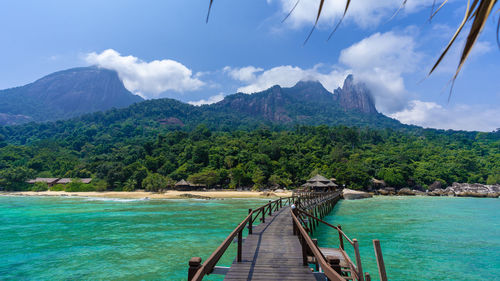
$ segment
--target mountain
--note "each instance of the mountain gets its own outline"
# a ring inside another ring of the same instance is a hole
[[[353,84],[352,77],[348,77],[343,87],[332,93],[326,90],[318,81],[302,81],[289,88],[274,86],[264,91],[250,95],[241,93],[226,96],[224,100],[211,105],[195,106],[172,99],[156,99],[135,103],[125,108],[87,114],[67,120],[37,124],[29,124],[18,126],[0,127],[0,142],[4,140],[13,143],[27,143],[45,138],[66,139],[70,142],[75,142],[73,135],[79,135],[83,138],[77,142],[79,146],[91,135],[101,136],[112,135],[120,138],[147,137],[171,130],[192,130],[201,124],[212,130],[226,131],[251,130],[264,126],[280,129],[289,129],[299,125],[351,126],[377,128],[391,128],[396,129],[409,127],[376,111],[370,93],[363,85]]]
[[[286,124],[296,123],[314,125],[322,124],[333,125],[365,126],[374,127],[398,127],[402,125],[397,121],[377,112],[371,93],[363,83],[355,83],[353,76],[349,75],[344,82],[343,87],[337,89],[332,93],[325,89],[319,81],[300,81],[295,86],[288,88],[283,88],[277,85],[263,91],[249,95],[241,93],[227,96],[224,100],[209,106],[219,111],[236,112],[275,123]]]
[[[113,108],[122,108],[143,100],[140,96],[134,95],[126,89],[115,71],[94,67],[84,67],[65,70],[51,74],[25,86],[3,90],[0,91],[0,124],[7,125],[36,121],[49,121],[69,118],[88,113],[107,110]]]
[[[377,112],[372,96],[369,90],[364,83],[354,83],[353,75],[348,75],[344,82],[343,87],[335,90],[334,92],[338,97],[339,104],[346,110],[356,110],[366,114],[376,114]]]

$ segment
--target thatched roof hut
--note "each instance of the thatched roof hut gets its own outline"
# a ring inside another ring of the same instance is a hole
[[[307,187],[315,191],[327,191],[332,190],[338,187],[339,186],[332,181],[328,179],[323,176],[318,174],[313,177],[307,181],[304,185],[301,186],[306,187]]]
[[[58,178],[40,178],[36,177],[38,178],[32,179],[27,181],[27,183],[31,184],[40,183],[38,182],[45,183],[50,187],[54,185],[60,179]]]
[[[177,190],[185,191],[199,189],[200,189],[206,186],[202,185],[193,184],[183,179],[181,180],[175,184],[174,189]]]

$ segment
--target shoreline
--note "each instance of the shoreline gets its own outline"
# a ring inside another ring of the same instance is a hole
[[[146,198],[153,199],[204,199],[255,198],[268,198],[289,197],[292,195],[292,191],[287,191],[278,193],[272,192],[248,191],[223,190],[217,191],[183,191],[170,190],[160,193],[155,192],[139,191],[128,192],[124,191],[83,192],[48,191],[35,192],[33,191],[22,191],[0,192],[0,196],[23,196],[54,197],[88,197],[107,198],[130,199],[142,199]]]

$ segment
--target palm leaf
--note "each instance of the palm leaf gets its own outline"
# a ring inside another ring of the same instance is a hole
[[[335,27],[333,31],[330,34],[327,40],[327,41],[330,40],[330,39],[333,35],[342,22],[345,17],[350,4],[351,0],[347,0],[344,12],[342,17]]]
[[[407,0],[404,0],[402,4],[401,5],[391,17],[388,21],[388,22],[390,21],[398,15],[396,14],[400,14],[399,13],[405,6],[407,2]]]
[[[318,10],[317,16],[315,22],[315,23],[312,29],[304,42],[304,46],[305,45],[311,36],[317,25],[319,19],[321,15],[322,10],[324,2],[324,0],[320,0],[320,4]]]
[[[465,25],[469,17],[472,13],[471,12],[470,0],[468,0],[467,5],[466,12],[464,17],[462,21],[451,40],[449,42],[447,46],[438,59],[432,68],[428,75],[430,75],[436,68],[440,63],[447,53],[455,41],[458,36]],[[475,0],[475,3],[477,3],[477,0]]]
[[[464,47],[460,61],[453,79],[456,79],[463,65],[470,54],[472,48],[477,41],[480,33],[483,29],[488,18],[492,11],[494,5],[496,4],[497,0],[481,0],[481,1],[475,13],[475,16]]]
[[[437,10],[433,12],[435,13],[432,13],[429,19],[429,20],[433,20],[432,19],[439,11],[448,1],[449,0],[444,0],[440,6],[436,9]],[[434,5],[433,6],[434,8]]]
[[[213,2],[213,0],[210,0],[209,5],[209,6],[206,19],[206,23],[208,23],[210,13]]]
[[[293,7],[290,11],[282,21],[282,23],[291,15],[297,6],[299,4],[300,0],[297,0],[297,1]]]

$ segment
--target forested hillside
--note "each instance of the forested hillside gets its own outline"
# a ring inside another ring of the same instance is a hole
[[[25,145],[2,143],[0,150],[0,186],[9,189],[29,188],[23,181],[33,177],[92,177],[103,181],[95,181],[100,189],[130,190],[151,186],[145,183],[157,182],[163,185],[175,180],[186,179],[211,186],[219,185],[227,188],[244,187],[263,187],[276,184],[292,187],[301,184],[314,171],[323,173],[326,177],[336,177],[339,183],[355,188],[363,188],[368,186],[372,177],[385,180],[390,186],[426,186],[437,180],[447,184],[454,182],[500,183],[500,130],[493,133],[462,132],[415,129],[406,131],[400,130],[318,126],[299,126],[285,130],[263,126],[254,130],[212,131],[202,124],[193,130],[170,129],[155,133],[154,129],[125,122],[119,125],[113,125],[106,132],[90,125],[82,130],[64,134],[66,128],[52,138],[47,132],[46,139],[30,139],[31,144]],[[42,129],[37,137],[44,134]]]

